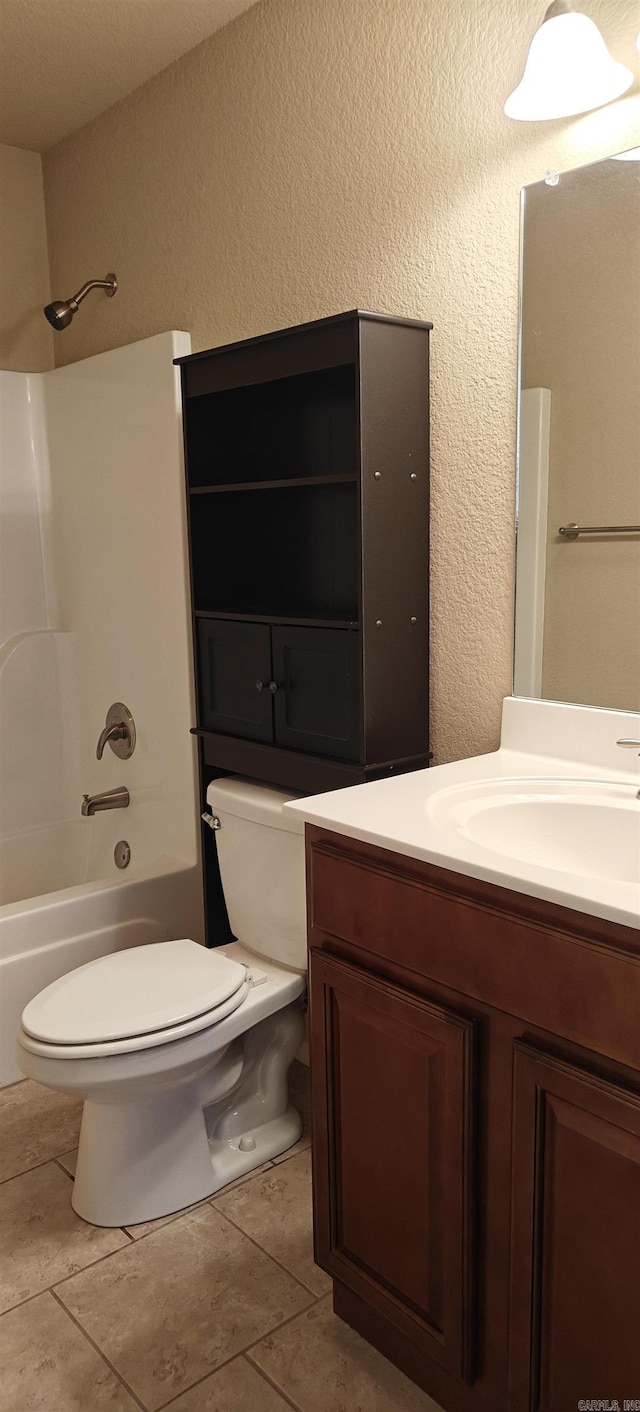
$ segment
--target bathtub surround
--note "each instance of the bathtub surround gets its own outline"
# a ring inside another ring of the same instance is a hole
[[[79,271],[117,269],[121,294],[77,321],[55,343],[60,363],[156,332],[170,323],[190,329],[197,350],[359,306],[433,321],[432,642],[432,727],[437,762],[496,747],[501,701],[511,687],[513,532],[519,190],[523,184],[638,143],[640,103],[636,92],[586,117],[541,126],[512,123],[501,111],[545,7],[536,0],[449,3],[445,0],[265,0],[44,156],[52,283],[56,290],[73,289]],[[636,0],[591,0],[590,11],[615,58],[638,72]]]
[[[189,349],[188,334],[166,334],[45,374],[0,373],[2,428],[0,711],[2,719],[0,854],[0,957],[4,1042],[0,1083],[17,1078],[12,1045],[23,1006],[37,990],[67,970],[121,946],[202,933],[196,825],[194,749],[189,734],[193,711],[188,625],[181,428],[177,379],[171,358]],[[95,747],[111,702],[125,700],[134,713],[138,733],[135,755],[124,762],[108,749],[98,762]],[[131,794],[130,808],[81,818],[81,797],[125,785]],[[133,856],[125,878],[114,864],[114,846],[125,836]]]

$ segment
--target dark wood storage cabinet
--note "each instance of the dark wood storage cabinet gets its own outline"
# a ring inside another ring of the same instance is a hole
[[[590,1398],[634,1406],[640,1391],[640,933],[527,897],[314,828],[307,829],[316,1260],[334,1279],[334,1309],[451,1412],[569,1412]]]
[[[175,360],[181,365],[197,702],[202,786],[218,773],[233,772],[311,794],[428,764],[428,693],[429,324],[356,311]],[[205,844],[205,867],[213,850]]]

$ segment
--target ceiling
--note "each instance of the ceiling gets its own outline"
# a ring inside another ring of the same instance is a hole
[[[252,5],[257,0],[0,0],[0,142],[37,151],[45,150],[111,106]]]

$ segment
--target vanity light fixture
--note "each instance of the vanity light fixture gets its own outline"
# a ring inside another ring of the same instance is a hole
[[[522,79],[505,103],[504,111],[507,116],[522,121],[546,120],[571,116],[595,109],[617,98],[629,88],[634,78],[632,71],[612,58],[595,22],[584,14],[573,10],[570,0],[553,0],[532,40]]]

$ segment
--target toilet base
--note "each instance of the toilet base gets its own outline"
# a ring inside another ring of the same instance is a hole
[[[300,1138],[303,1120],[288,1102],[287,1074],[303,1035],[303,1018],[297,1001],[259,1023],[242,1036],[242,1052],[238,1054],[237,1043],[218,1056],[211,1073],[191,1083],[179,1085],[151,1101],[138,1100],[129,1102],[85,1100],[72,1202],[76,1213],[91,1224],[106,1227],[130,1226],[157,1219],[197,1203],[286,1150]]]

